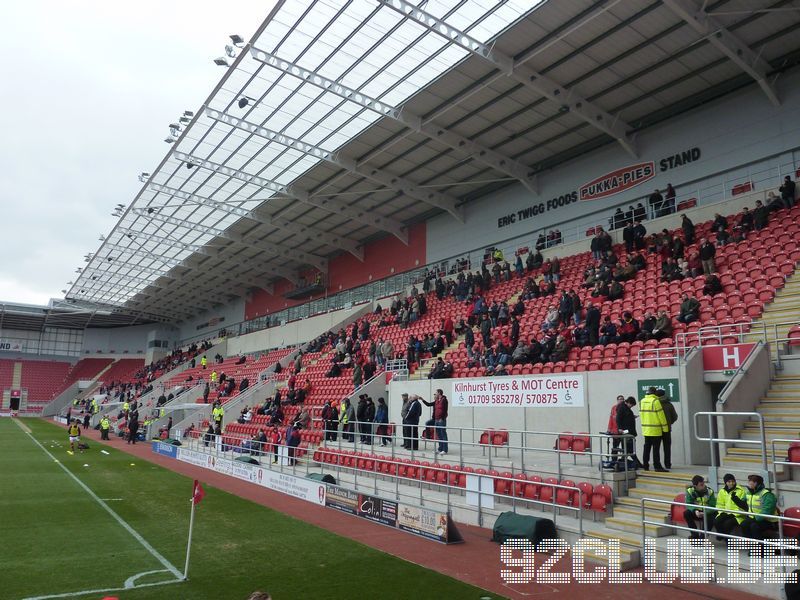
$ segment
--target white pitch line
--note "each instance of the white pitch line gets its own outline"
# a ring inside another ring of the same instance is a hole
[[[85,484],[50,453],[28,430],[27,433],[32,441],[55,462],[69,476],[101,506],[155,558],[179,580],[183,580],[183,574],[152,546],[137,532],[101,499]],[[14,421],[21,425],[15,418]],[[61,597],[59,596],[49,596],[52,597]]]
[[[141,584],[128,587],[108,588],[65,593],[39,596],[25,598],[22,600],[49,600],[53,599],[75,597],[79,596],[104,594],[112,592],[119,592],[128,591],[135,589],[180,583],[184,580],[176,579],[163,582],[158,582]],[[140,574],[133,577],[138,577]]]

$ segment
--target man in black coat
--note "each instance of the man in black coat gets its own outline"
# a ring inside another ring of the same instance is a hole
[[[584,327],[588,333],[589,345],[594,346],[599,343],[600,311],[593,303],[589,302],[586,309],[586,318]]]
[[[792,208],[795,204],[796,185],[789,175],[785,176],[783,185],[779,189],[784,205],[788,208]]]
[[[695,226],[689,217],[685,214],[683,214],[682,217],[681,225],[684,235],[686,245],[690,245],[694,243],[695,237]]]
[[[635,246],[637,250],[642,250],[645,246],[645,239],[647,231],[643,224],[639,220],[635,225],[633,229]]]
[[[635,416],[632,409],[636,404],[636,399],[629,396],[626,400],[618,405],[616,414],[617,428],[620,434],[625,434],[635,436],[632,438],[626,438],[624,441],[625,452],[635,464],[634,468],[638,469],[642,466],[636,454],[636,425]]]
[[[408,411],[403,420],[404,430],[408,431],[407,444],[406,449],[418,450],[419,446],[418,431],[418,426],[422,411],[422,406],[417,395],[410,396]]]

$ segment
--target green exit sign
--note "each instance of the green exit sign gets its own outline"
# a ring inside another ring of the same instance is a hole
[[[735,372],[736,371],[728,369],[730,370],[725,370],[723,371],[723,375],[727,376],[731,376],[734,375]]]

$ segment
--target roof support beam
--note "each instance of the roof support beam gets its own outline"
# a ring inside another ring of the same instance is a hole
[[[284,246],[256,240],[251,237],[247,237],[228,231],[214,228],[166,215],[162,215],[157,212],[150,212],[153,207],[149,209],[132,209],[133,212],[145,218],[164,222],[209,234],[240,244],[261,249],[295,261],[305,262],[324,272],[327,272],[327,260],[319,256],[296,249],[290,249]],[[161,193],[172,195],[176,197],[194,200],[229,214],[234,207],[176,189],[150,183],[151,188]],[[330,236],[336,240],[338,236]]]
[[[164,271],[148,267],[144,267],[139,265],[129,265],[130,270],[133,272],[137,271],[169,279],[173,279],[176,277],[169,271]],[[108,274],[122,277],[126,276],[117,272],[99,269],[92,269],[85,267],[84,272],[85,274],[89,271],[95,272],[98,276]]]
[[[177,151],[172,154],[178,160],[249,183],[298,201],[345,217],[368,226],[390,233],[408,245],[408,233],[402,223],[393,219],[369,213],[332,198],[315,198],[305,190],[292,185],[284,186],[276,182],[187,154]],[[255,211],[251,211],[247,218],[288,230],[292,227],[303,228],[306,234],[312,230],[315,236],[319,236],[319,230],[294,224],[284,219],[262,216]],[[356,242],[347,238],[337,237],[339,243],[329,243],[346,250],[363,262],[363,248]],[[326,236],[330,234],[320,232]]]
[[[514,159],[473,141],[431,121],[423,121],[422,117],[409,111],[404,107],[394,107],[334,80],[329,79],[319,73],[306,69],[299,65],[257,48],[251,47],[250,52],[255,59],[286,74],[292,75],[339,97],[376,112],[384,117],[392,119],[404,125],[415,132],[424,135],[498,171],[517,179],[532,193],[537,193],[536,176],[529,168]]]
[[[524,64],[516,64],[513,58],[476,39],[419,8],[408,0],[375,0],[414,22],[445,38],[450,42],[489,62],[506,75],[535,92],[561,105],[562,110],[570,112],[594,127],[618,141],[627,152],[634,157],[637,155],[634,143],[627,133],[632,128],[616,116],[610,114],[581,97],[575,90],[566,88]]]
[[[703,10],[705,3],[701,6],[692,0],[661,0],[668,8],[726,56],[743,71],[756,81],[771,103],[775,106],[780,106],[780,102],[777,92],[772,84],[768,81],[767,75],[771,70],[770,64],[737,37],[731,33],[717,20]]]
[[[458,206],[455,198],[432,190],[423,188],[405,178],[365,164],[359,164],[356,160],[337,151],[332,152],[278,132],[230,115],[221,111],[205,108],[205,114],[215,120],[309,155],[337,166],[361,177],[375,181],[390,189],[449,213],[459,221],[464,223],[463,209]]]

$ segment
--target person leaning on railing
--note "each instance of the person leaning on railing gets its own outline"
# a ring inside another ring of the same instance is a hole
[[[732,497],[733,501],[740,510],[748,512],[741,524],[743,535],[748,538],[761,540],[776,535],[778,528],[778,519],[773,517],[778,516],[777,500],[774,494],[765,487],[763,477],[752,473],[748,478],[748,484],[743,498]]]

